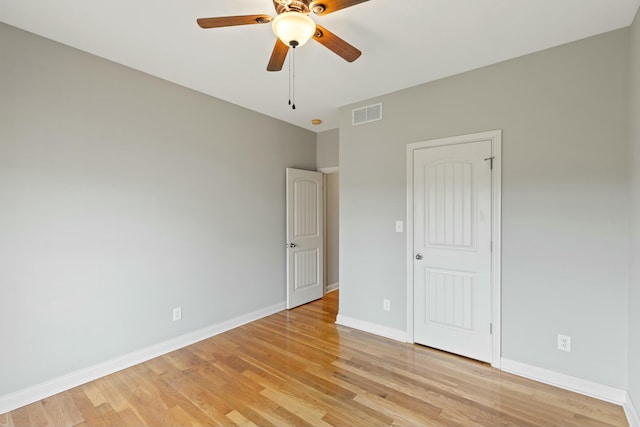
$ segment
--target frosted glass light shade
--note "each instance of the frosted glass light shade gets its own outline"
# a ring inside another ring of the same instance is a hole
[[[279,39],[288,46],[290,46],[292,41],[297,42],[297,46],[302,46],[314,35],[316,26],[314,21],[308,16],[299,12],[284,12],[275,17],[272,22],[272,29]]]

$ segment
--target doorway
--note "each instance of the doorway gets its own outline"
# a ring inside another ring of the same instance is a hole
[[[339,287],[339,175],[336,167],[316,172],[291,168],[286,168],[286,241],[287,261],[286,308],[291,309],[322,297],[330,292],[337,291]]]
[[[325,220],[325,246],[325,294],[339,289],[339,172],[336,168],[332,168],[327,172],[328,168],[319,170],[324,172],[325,186],[325,212],[324,216]]]

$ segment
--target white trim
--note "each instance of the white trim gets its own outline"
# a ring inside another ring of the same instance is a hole
[[[492,276],[491,280],[492,292],[492,317],[493,331],[492,358],[491,365],[499,370],[501,361],[501,179],[501,165],[502,161],[501,154],[502,130],[484,132],[437,139],[407,144],[406,164],[407,174],[407,228],[406,266],[407,272],[407,337],[410,342],[414,342],[414,331],[413,324],[414,318],[413,283],[414,279],[413,274],[414,239],[413,222],[413,159],[414,151],[419,149],[439,146],[468,143],[491,140],[493,162],[492,185],[492,240],[493,244],[492,261]]]
[[[629,427],[640,427],[640,418],[639,413],[634,405],[631,397],[627,391],[625,403],[623,404],[623,408],[629,424]]]
[[[327,181],[326,175],[339,172],[339,167],[335,167],[328,167],[318,168],[317,171],[323,173],[323,266],[325,291],[325,295],[330,292],[334,291],[338,289],[338,283],[328,284],[326,282],[328,275],[327,267],[328,263],[328,246],[327,242],[328,230],[326,226],[327,222]]]
[[[325,167],[317,168],[317,171],[326,174],[336,173],[339,172],[339,167],[337,166],[335,167]]]
[[[407,174],[406,179],[407,192],[406,199],[406,213],[407,217],[406,224],[406,240],[407,244],[406,249],[407,293],[407,305],[406,309],[407,313],[407,337],[409,342],[414,343],[414,300],[413,296],[414,268],[413,270],[414,262],[414,214],[413,195],[414,191],[413,186],[414,171],[413,164],[413,156],[415,148],[413,148],[412,144],[408,144],[406,155],[406,170]]]
[[[501,220],[501,199],[502,191],[501,187],[502,177],[502,130],[493,131],[492,148],[493,165],[492,182],[492,293],[493,297],[492,304],[493,319],[492,323],[493,343],[493,357],[492,366],[498,369],[501,367],[501,356],[502,354],[501,341],[502,324],[501,317],[502,300],[501,295],[501,259],[502,255],[501,236],[502,225]]]
[[[501,362],[501,370],[510,373],[564,389],[595,398],[620,405],[624,405],[627,400],[627,392],[624,390],[579,378],[523,363],[508,359],[503,358]]]
[[[97,379],[184,347],[283,310],[286,305],[282,302],[277,304],[204,328],[177,337],[96,365],[70,373],[54,379],[8,394],[0,396],[0,414],[5,413]]]
[[[326,286],[325,294],[335,291],[339,289],[339,282],[336,282]]]
[[[365,321],[338,314],[335,323],[338,325],[344,326],[381,336],[398,341],[407,342],[407,335],[405,331],[400,330]]]

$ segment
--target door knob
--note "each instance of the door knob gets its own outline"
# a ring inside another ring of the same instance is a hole
[[[419,254],[416,254],[415,258],[416,260],[420,260],[423,259],[423,255],[421,253],[417,253]]]
[[[290,248],[295,248],[296,246],[296,244],[294,243],[291,243],[287,244],[287,247]]]

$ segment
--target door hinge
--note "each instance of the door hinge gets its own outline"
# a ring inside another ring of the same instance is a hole
[[[490,244],[490,251],[493,252],[493,242],[491,239]]]
[[[490,162],[490,168],[492,171],[493,167],[493,160],[496,158],[492,156],[493,157],[489,157],[484,159],[485,161],[489,160]]]
[[[492,334],[493,333],[492,328],[492,323],[490,323],[490,334]]]

